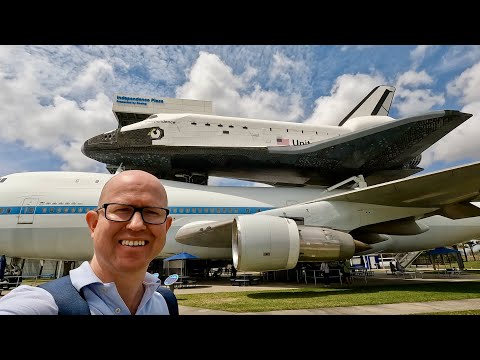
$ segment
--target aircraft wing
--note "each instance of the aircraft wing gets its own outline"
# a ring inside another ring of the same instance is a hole
[[[331,195],[326,191],[316,200],[261,212],[247,217],[263,216],[262,221],[267,222],[269,218],[282,218],[293,219],[311,227],[324,227],[348,232],[365,226],[369,226],[407,219],[411,219],[410,229],[418,225],[413,221],[425,216],[440,215],[454,219],[476,216],[480,216],[480,209],[469,203],[480,198],[480,162],[469,164],[435,172],[350,191],[336,195]],[[232,247],[232,236],[231,227],[234,220],[219,222],[192,223],[183,227],[177,232],[176,239],[180,243],[197,246]],[[417,226],[419,232],[425,231]]]
[[[438,208],[437,214],[452,218],[459,218],[475,216],[480,216],[480,209],[470,204],[470,201],[478,200],[480,192],[480,161],[470,164],[389,182],[330,196],[324,197],[314,201],[345,201],[355,203],[373,204],[386,206],[428,208]]]
[[[418,164],[421,153],[473,115],[454,110],[433,111],[422,115],[404,118],[393,121],[374,127],[318,142],[297,146],[269,147],[268,150],[272,155],[281,156],[287,155],[293,163],[302,164],[307,167],[327,168],[341,176],[342,169],[346,169],[351,172],[352,168],[358,170],[358,174],[373,173],[378,169],[378,177],[382,178],[381,170],[402,168],[404,163],[412,162],[412,168]],[[392,174],[385,174],[386,179],[377,179],[374,183],[391,179]],[[411,174],[413,169],[408,169],[411,173],[397,174],[397,178]],[[416,167],[418,172],[423,169]]]

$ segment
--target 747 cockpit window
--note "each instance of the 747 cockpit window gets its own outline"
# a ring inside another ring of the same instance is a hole
[[[158,115],[154,114],[150,116],[146,119],[152,119],[158,117],[156,116]]]

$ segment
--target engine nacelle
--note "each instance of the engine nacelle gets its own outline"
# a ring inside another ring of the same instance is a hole
[[[242,271],[263,271],[284,270],[294,268],[298,261],[332,261],[351,258],[357,252],[366,250],[368,246],[353,239],[350,234],[335,230],[317,227],[298,225],[291,219],[274,216],[256,214],[252,215],[239,216],[234,219],[232,229],[232,251],[233,263],[236,269]]]

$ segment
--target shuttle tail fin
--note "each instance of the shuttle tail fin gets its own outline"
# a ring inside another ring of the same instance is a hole
[[[349,119],[361,116],[378,115],[388,115],[392,102],[395,90],[395,87],[391,86],[382,85],[374,88],[349,114],[340,122],[338,126],[342,126]]]

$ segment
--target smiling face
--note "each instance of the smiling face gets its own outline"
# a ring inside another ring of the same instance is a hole
[[[91,262],[91,266],[98,277],[105,282],[112,281],[119,275],[136,273],[143,276],[147,269],[149,264],[162,250],[165,244],[167,232],[171,224],[172,219],[168,217],[164,224],[156,225],[149,224],[144,222],[139,211],[135,212],[131,220],[126,222],[114,222],[105,218],[105,208],[97,211],[89,211],[86,216],[94,246],[94,255]],[[158,178],[146,172],[137,170],[129,170],[116,175],[105,184],[99,199],[99,208],[105,203],[118,203],[131,205],[135,207],[168,207],[167,195],[163,186]]]

